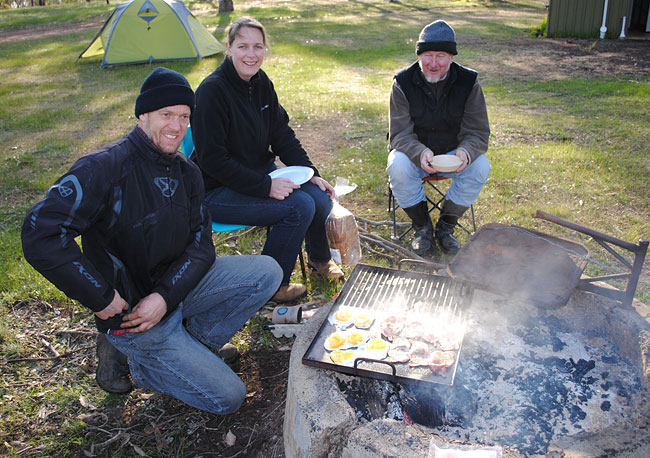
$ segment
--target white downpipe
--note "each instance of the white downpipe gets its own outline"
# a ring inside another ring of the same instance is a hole
[[[625,32],[626,20],[626,16],[623,16],[622,21],[622,26],[621,31],[619,36],[619,40],[622,40],[626,38]]]
[[[607,15],[608,4],[608,0],[605,0],[603,12],[602,24],[600,28],[600,39],[606,38],[605,37],[605,35],[607,31],[606,23]]]

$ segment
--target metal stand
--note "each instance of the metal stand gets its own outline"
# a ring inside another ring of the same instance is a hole
[[[638,244],[633,244],[568,221],[556,216],[537,210],[535,218],[543,219],[590,236],[618,260],[630,272],[586,278],[581,278],[577,288],[620,301],[622,305],[632,305],[641,270],[644,263],[649,243],[645,240],[640,240]],[[627,279],[627,285],[625,290],[611,289],[593,284],[598,281],[617,280],[615,279]],[[613,248],[608,243],[629,251],[634,254],[634,262],[631,264]]]

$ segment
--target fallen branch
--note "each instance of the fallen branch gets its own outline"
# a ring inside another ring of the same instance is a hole
[[[368,242],[378,245],[383,248],[394,253],[402,255],[407,258],[420,260],[427,261],[426,259],[407,249],[399,245],[382,238],[382,237],[376,235],[362,229],[359,234],[360,238]]]
[[[447,268],[445,264],[440,264],[424,258],[413,252],[395,243],[389,241],[362,228],[359,228],[359,236],[361,241],[366,243],[375,245],[391,253],[394,253],[398,258],[405,259],[419,260],[432,268],[441,269]],[[394,258],[388,254],[383,254],[376,251],[377,250],[369,249],[372,253],[394,260]]]
[[[45,339],[46,338],[41,337],[40,339],[43,344],[53,355],[55,358],[59,358],[61,356],[58,352],[52,345],[52,344]]]
[[[118,434],[101,443],[97,444],[92,444],[91,446],[90,453],[93,454],[95,453],[95,448],[101,449],[102,448],[114,442],[123,437],[129,438],[128,434],[126,434],[122,431],[119,431]]]
[[[396,261],[396,257],[383,252],[381,252],[372,248],[369,243],[363,241],[362,240],[361,245],[364,249],[365,250],[377,256],[387,258],[393,265]]]
[[[359,222],[367,225],[378,226],[392,226],[394,221],[390,220],[374,221],[359,216],[355,216],[355,219]],[[395,224],[398,227],[406,227],[411,226],[411,223],[405,222],[396,221]]]
[[[5,363],[9,364],[14,363],[30,361],[46,361],[56,359],[61,359],[69,356],[75,353],[95,347],[95,344],[87,346],[81,347],[77,349],[66,352],[57,356],[36,358],[22,358],[6,360]]]
[[[97,336],[98,332],[96,331],[85,330],[77,329],[60,329],[55,331],[55,334],[59,335],[60,334],[67,334],[83,336]]]
[[[256,426],[257,428],[257,423],[255,423],[247,444],[245,447],[246,450],[250,445],[252,441],[253,435],[255,434]]]

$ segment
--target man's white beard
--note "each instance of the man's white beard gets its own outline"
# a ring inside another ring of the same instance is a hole
[[[433,77],[426,75],[423,71],[423,75],[425,79],[428,83],[433,84],[437,83],[443,80],[447,77],[448,71],[442,76],[440,77]]]

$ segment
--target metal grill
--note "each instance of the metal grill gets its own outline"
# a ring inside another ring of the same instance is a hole
[[[381,323],[386,316],[396,312],[408,316],[426,317],[431,320],[453,323],[462,323],[463,314],[470,305],[474,290],[470,284],[450,278],[421,273],[404,271],[361,264],[357,264],[341,292],[332,305],[328,313],[328,319],[342,308],[364,310],[375,318],[375,322],[369,331],[371,337],[381,337]],[[333,363],[323,345],[328,336],[337,330],[336,326],[326,318],[303,357],[303,364],[333,370],[351,375],[365,376],[394,382],[403,381],[417,381],[452,385],[455,375],[461,348],[456,351],[456,356],[452,366],[443,371],[435,372],[426,367],[412,367],[408,364],[393,363],[362,357],[356,358],[351,366]]]

